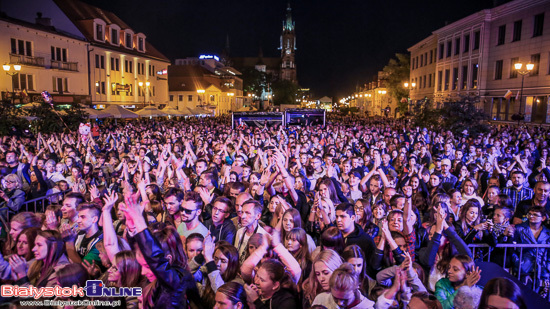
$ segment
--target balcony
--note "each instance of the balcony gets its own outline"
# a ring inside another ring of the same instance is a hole
[[[44,58],[42,57],[35,57],[16,54],[10,53],[10,63],[16,64],[27,65],[31,66],[44,67]]]
[[[78,70],[78,62],[64,62],[55,60],[51,60],[51,69],[56,69],[69,71],[73,71],[77,72]]]

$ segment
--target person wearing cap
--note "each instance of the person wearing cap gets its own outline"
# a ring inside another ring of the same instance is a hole
[[[436,155],[435,157],[434,155],[433,166],[430,170],[430,174],[439,173],[441,172],[441,164],[442,159],[440,155]]]

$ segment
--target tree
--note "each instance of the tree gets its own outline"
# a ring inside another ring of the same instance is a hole
[[[0,102],[0,119],[2,119],[0,122],[0,135],[7,135],[12,134],[16,132],[22,132],[29,128],[29,122],[24,118],[23,112],[21,108],[16,108],[12,101],[7,99]]]
[[[393,58],[389,60],[388,64],[383,68],[383,72],[387,73],[387,82],[386,87],[388,90],[389,95],[399,102],[397,107],[400,113],[403,114],[408,111],[408,102],[403,102],[401,98],[408,98],[409,94],[409,90],[404,87],[403,83],[409,81],[410,71],[410,57],[408,54],[404,54],[396,53],[396,59]]]
[[[82,106],[78,103],[73,104],[69,110],[65,110],[66,115],[62,115],[59,111],[55,111],[50,104],[42,102],[39,106],[34,107],[29,110],[29,115],[37,118],[35,122],[35,125],[39,132],[46,133],[60,132],[66,129],[65,124],[73,132],[78,130],[80,123],[87,122],[87,115],[82,108]]]
[[[460,100],[444,102],[442,108],[438,109],[434,109],[430,101],[426,99],[420,101],[413,106],[413,120],[416,126],[427,127],[451,131],[455,134],[460,134],[467,129],[470,135],[475,135],[483,132],[487,132],[489,128],[487,122],[488,116],[481,110],[476,107],[476,102],[478,102],[478,98],[466,97],[462,97]]]
[[[261,96],[263,91],[266,90],[268,84],[271,80],[270,76],[264,72],[259,71],[254,68],[245,68],[242,73],[243,83],[243,90],[248,93],[251,93],[259,97]]]
[[[288,104],[296,104],[296,99],[298,91],[298,85],[290,81],[286,80],[279,80],[273,84],[274,102],[275,105]]]

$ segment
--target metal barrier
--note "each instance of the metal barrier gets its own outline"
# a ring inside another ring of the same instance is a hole
[[[21,206],[17,213],[26,211],[35,212],[45,212],[45,208],[52,203],[50,201],[51,198],[60,198],[61,201],[67,193],[71,192],[71,190],[67,190],[63,192],[58,192],[47,195],[34,199],[26,201]],[[10,217],[16,214],[8,210],[4,218],[7,222],[6,223],[10,221]]]
[[[472,250],[472,254],[475,258],[476,254],[476,250],[478,247],[481,251],[483,248],[487,249],[487,254],[482,254],[482,261],[484,261],[484,257],[487,256],[487,261],[490,261],[491,256],[491,252],[496,248],[504,248],[504,252],[503,263],[502,267],[506,270],[506,263],[507,259],[508,247],[512,253],[519,251],[519,262],[517,276],[518,280],[521,280],[521,267],[523,256],[523,249],[534,249],[536,250],[534,267],[533,271],[534,275],[533,282],[533,290],[536,291],[537,284],[540,280],[541,267],[545,267],[547,265],[540,265],[542,264],[538,257],[539,250],[546,249],[546,250],[550,249],[550,244],[497,244],[496,247],[492,247],[487,244],[469,244],[468,247]],[[512,260],[512,270],[515,266]]]

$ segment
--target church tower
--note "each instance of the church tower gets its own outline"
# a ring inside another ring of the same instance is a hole
[[[286,12],[286,18],[283,22],[283,28],[282,33],[280,37],[280,45],[279,50],[281,50],[281,70],[280,78],[283,80],[288,80],[297,83],[296,65],[295,60],[296,43],[295,28],[295,24],[292,18],[290,3],[288,5]]]

